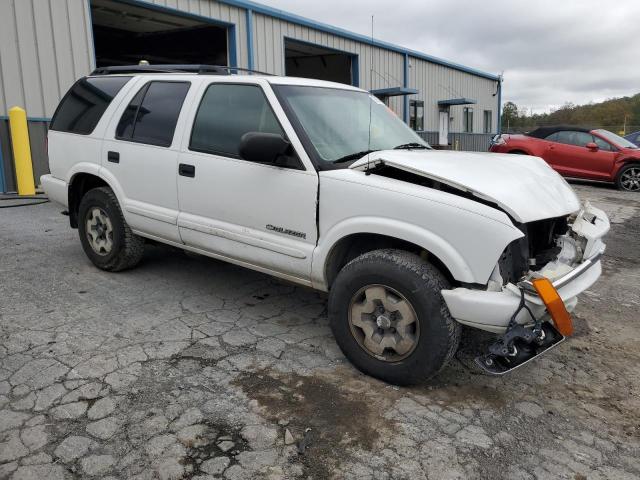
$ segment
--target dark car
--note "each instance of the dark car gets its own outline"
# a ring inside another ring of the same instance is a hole
[[[603,181],[614,183],[621,190],[640,191],[640,148],[629,141],[609,131],[601,129],[591,129],[572,126],[555,126],[551,127],[542,127],[525,134],[508,134],[496,135],[491,142],[490,151],[495,152],[531,155],[541,157],[556,171],[566,177]]]
[[[640,146],[640,131],[637,131],[625,136],[624,138],[637,146]]]

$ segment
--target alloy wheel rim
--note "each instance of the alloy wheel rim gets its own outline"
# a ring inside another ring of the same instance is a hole
[[[622,176],[621,181],[622,187],[626,190],[632,191],[636,191],[640,190],[640,167],[632,167],[625,171]]]
[[[89,243],[93,251],[98,255],[105,256],[109,254],[113,247],[113,228],[112,223],[109,217],[103,209],[99,207],[92,207],[88,213],[86,219],[86,235]]]
[[[363,287],[352,297],[349,310],[349,326],[352,334],[361,348],[370,355],[379,360],[387,362],[396,362],[404,359],[411,355],[417,346],[420,333],[419,324],[416,313],[409,301],[395,289],[384,285],[375,284]]]

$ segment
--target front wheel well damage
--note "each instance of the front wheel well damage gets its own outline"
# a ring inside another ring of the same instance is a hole
[[[88,173],[79,173],[74,176],[69,184],[68,193],[68,208],[70,224],[72,228],[78,228],[78,211],[81,199],[90,190],[100,187],[109,187],[106,181],[99,177]]]
[[[338,241],[332,248],[325,263],[325,277],[327,286],[330,288],[341,269],[352,260],[365,253],[376,250],[389,248],[411,252],[421,257],[426,259],[440,271],[452,285],[458,284],[445,264],[437,257],[420,246],[404,240],[389,236],[371,233],[359,233],[346,236]]]

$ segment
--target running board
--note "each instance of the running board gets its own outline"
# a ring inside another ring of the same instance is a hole
[[[510,353],[503,356],[490,353],[476,357],[474,362],[486,373],[492,375],[501,376],[522,366],[530,362],[539,356],[554,348],[565,340],[564,336],[558,332],[556,328],[549,322],[544,322],[542,325],[543,339],[539,341],[533,341],[529,343],[521,342],[514,343],[514,350]]]

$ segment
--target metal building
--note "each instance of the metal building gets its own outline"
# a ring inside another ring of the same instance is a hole
[[[7,117],[9,108],[17,105],[27,110],[35,178],[48,171],[46,152],[46,129],[59,101],[75,80],[90,73],[97,66],[133,64],[145,59],[151,63],[206,63],[248,68],[275,74],[318,78],[352,84],[371,91],[432,144],[468,150],[486,150],[491,136],[500,129],[501,77],[314,21],[246,0],[1,0],[0,5],[0,169],[0,192],[16,190]]]

